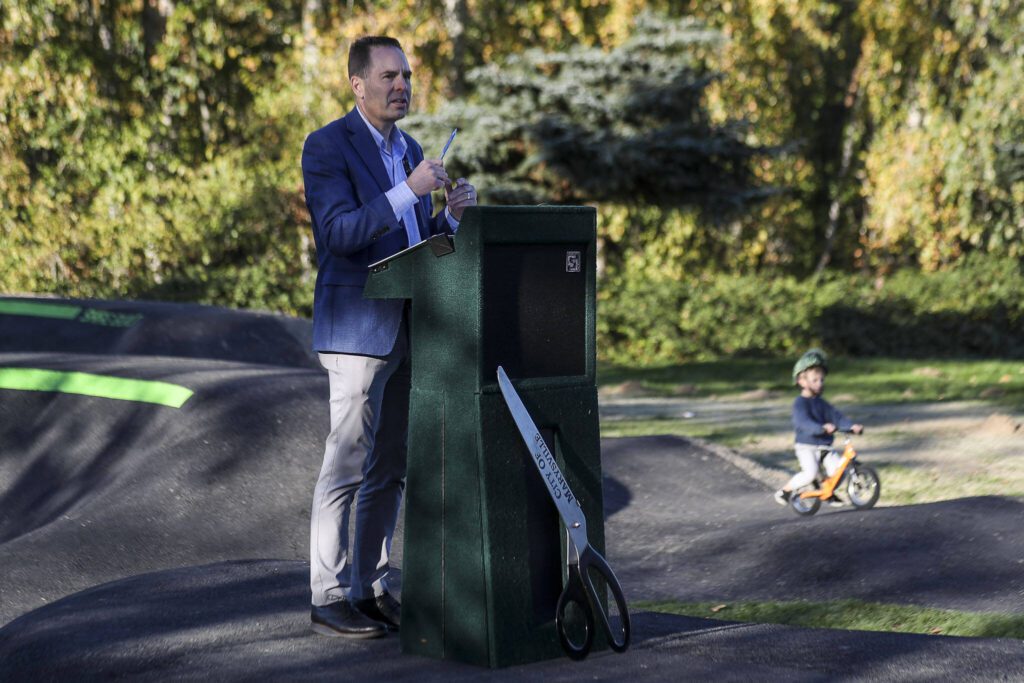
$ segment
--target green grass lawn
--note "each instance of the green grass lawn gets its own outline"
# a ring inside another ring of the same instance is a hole
[[[1024,616],[935,609],[914,606],[871,603],[854,600],[840,600],[824,603],[802,602],[744,602],[730,603],[636,602],[632,608],[681,615],[743,622],[784,624],[804,627],[860,630],[977,637],[1024,638]]]
[[[981,400],[1000,405],[1024,406],[1024,360],[933,359],[913,360],[882,358],[836,358],[831,361],[828,379],[828,395],[842,395],[852,402],[863,403],[923,402],[963,400]],[[793,359],[781,360],[738,359],[642,368],[635,368],[606,364],[598,364],[598,386],[608,389],[628,382],[652,395],[727,396],[759,390],[793,392],[791,377]]]

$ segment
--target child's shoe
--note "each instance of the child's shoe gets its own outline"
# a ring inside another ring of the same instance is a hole
[[[774,500],[779,504],[785,506],[789,504],[791,492],[780,489],[774,493]]]

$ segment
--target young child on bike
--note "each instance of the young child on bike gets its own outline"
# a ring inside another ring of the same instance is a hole
[[[827,358],[824,352],[818,349],[811,349],[801,356],[793,367],[793,381],[800,389],[800,393],[794,401],[792,409],[792,420],[795,431],[795,451],[801,470],[774,494],[775,501],[782,505],[787,505],[793,491],[809,484],[818,478],[819,464],[818,456],[820,450],[832,446],[835,431],[849,431],[859,435],[863,430],[862,425],[854,423],[822,397],[826,375],[828,371]]]

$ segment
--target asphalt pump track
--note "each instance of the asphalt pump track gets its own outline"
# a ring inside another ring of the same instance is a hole
[[[1024,680],[1024,643],[1018,640],[878,633],[754,625],[633,610],[634,645],[624,654],[596,653],[580,664],[563,659],[495,671],[400,654],[397,637],[358,642],[318,637],[308,629],[308,506],[327,430],[326,380],[308,349],[308,321],[189,305],[0,298],[0,384],[27,381],[28,387],[0,390],[0,680],[103,679],[339,680],[378,677],[424,680],[714,679],[719,680]],[[771,502],[770,490],[709,449],[679,437],[647,437],[603,440],[607,553],[629,600],[829,600],[845,598],[976,611],[1024,614],[1024,534],[1020,499],[987,497],[858,512],[824,510],[806,520]],[[167,387],[183,387],[192,393],[176,407],[165,401]],[[64,378],[48,389],[30,384]],[[98,391],[72,389],[92,381]],[[400,567],[401,526],[395,542]]]

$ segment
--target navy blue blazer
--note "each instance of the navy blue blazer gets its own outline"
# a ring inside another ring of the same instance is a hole
[[[358,111],[354,109],[345,116],[309,134],[303,147],[302,166],[306,203],[311,216],[318,266],[314,295],[313,328],[313,350],[383,356],[390,352],[397,337],[404,301],[400,299],[364,299],[362,295],[370,264],[394,254],[407,246],[408,239],[385,194],[392,186],[378,148]],[[453,232],[443,212],[433,218],[430,194],[420,198],[415,207],[421,238],[442,232]],[[406,158],[414,169],[423,159],[422,147],[403,130],[408,146]]]

